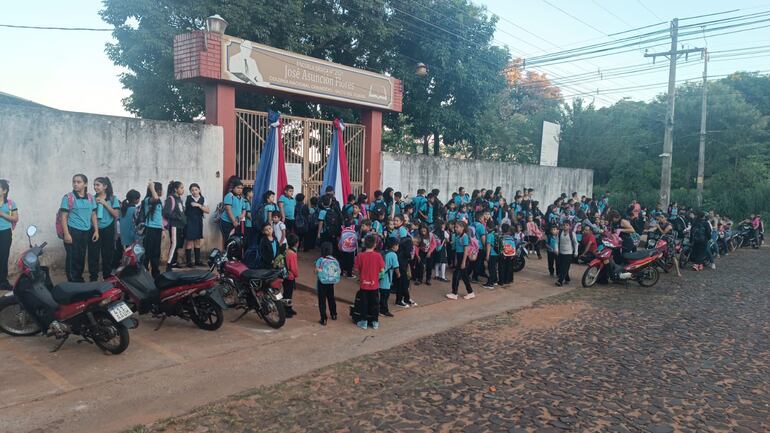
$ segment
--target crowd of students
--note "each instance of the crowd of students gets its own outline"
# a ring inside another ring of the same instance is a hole
[[[358,277],[361,319],[357,326],[379,328],[379,316],[390,316],[390,292],[395,294],[394,305],[405,309],[417,305],[409,289],[436,280],[448,282],[447,269],[451,269],[451,290],[445,297],[457,301],[462,284],[466,301],[476,297],[471,282],[481,282],[486,289],[513,284],[514,255],[524,247],[540,259],[544,248],[550,275],[556,279],[555,285],[569,284],[571,263],[590,260],[598,247],[598,237],[607,230],[618,231],[622,240],[621,253],[635,250],[643,238],[674,234],[691,239],[693,269],[700,270],[707,264],[715,269],[714,256],[728,253],[727,241],[733,225],[729,218],[672,205],[664,212],[660,205],[648,210],[635,201],[621,211],[609,207],[609,191],[600,198],[563,194],[542,210],[531,189],[516,190],[508,202],[501,188],[473,190],[469,195],[462,186],[444,203],[439,199],[440,191],[419,189],[413,198],[391,188],[376,192],[371,199],[365,194],[350,195],[343,204],[336,199],[334,189],[329,186],[320,197],[294,194],[294,187],[288,184],[278,196],[270,190],[254,201],[253,192],[236,177],[230,178],[224,199],[212,212],[196,183],[189,184],[189,195],[181,181],[171,181],[164,192],[162,183],[149,181],[143,198],[137,190],[129,190],[122,201],[116,197],[109,177],[97,177],[92,184],[94,194],[88,192],[88,178],[81,173],[72,177],[72,191],[63,195],[55,224],[66,251],[66,273],[68,281],[81,282],[87,260],[90,281],[108,276],[119,262],[123,249],[140,239],[145,247],[144,264],[155,277],[161,272],[161,240],[167,235],[169,246],[165,270],[180,267],[179,251],[184,249],[185,267],[202,266],[201,253],[205,215],[211,213],[225,240],[232,234],[244,235],[244,260],[253,268],[286,268],[284,292],[290,317],[295,314],[290,304],[297,275],[297,253],[321,249],[315,267],[321,324],[337,318],[333,286],[342,278]],[[10,289],[7,272],[12,229],[19,220],[18,209],[10,198],[8,181],[0,180],[0,289]],[[758,238],[764,232],[760,215],[752,215],[747,221]]]

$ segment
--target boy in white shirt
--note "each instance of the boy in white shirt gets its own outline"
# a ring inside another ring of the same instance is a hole
[[[281,214],[278,212],[274,212],[272,215],[272,225],[274,236],[277,241],[279,245],[287,245],[286,232],[286,228],[285,224],[281,220]]]

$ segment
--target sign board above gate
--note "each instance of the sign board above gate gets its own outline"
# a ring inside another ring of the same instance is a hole
[[[222,39],[221,79],[227,80],[282,92],[338,101],[345,103],[373,107],[391,111],[401,111],[401,96],[400,81],[387,76],[314,58],[307,56],[271,47],[235,37],[224,35]]]

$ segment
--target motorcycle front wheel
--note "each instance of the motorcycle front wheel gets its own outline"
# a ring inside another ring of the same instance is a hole
[[[285,324],[286,316],[285,308],[283,302],[276,302],[272,297],[264,295],[260,301],[261,306],[258,313],[269,326],[275,329],[281,328]]]
[[[597,283],[599,275],[601,271],[599,267],[588,267],[584,273],[581,280],[582,286],[587,288],[592,287]]]
[[[98,311],[93,314],[96,324],[96,328],[91,327],[90,336],[96,345],[103,350],[115,355],[119,354],[125,351],[129,344],[129,331],[125,326],[117,322],[107,311]]]
[[[30,336],[38,334],[41,330],[37,323],[24,309],[15,299],[6,299],[0,298],[0,331],[12,336]]]
[[[222,326],[224,319],[222,308],[212,299],[208,296],[199,296],[192,299],[194,306],[194,311],[191,311],[191,320],[201,329],[211,331],[217,330]]]
[[[526,262],[526,260],[524,256],[518,255],[514,258],[513,271],[515,272],[519,272],[524,269]]]
[[[637,279],[637,281],[641,286],[646,287],[652,287],[658,282],[660,275],[659,271],[653,267],[648,267],[641,271]]]

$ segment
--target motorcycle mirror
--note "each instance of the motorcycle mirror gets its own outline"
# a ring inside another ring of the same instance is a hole
[[[27,229],[27,234],[29,238],[33,237],[36,233],[37,231],[37,227],[34,225],[30,225]]]

